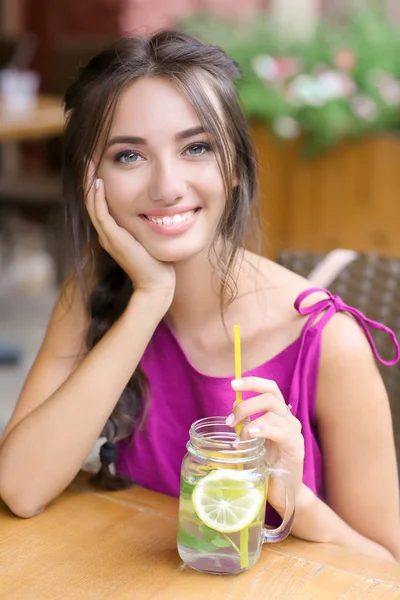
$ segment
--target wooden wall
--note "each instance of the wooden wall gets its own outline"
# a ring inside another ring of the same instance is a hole
[[[261,209],[264,247],[271,256],[283,248],[326,251],[339,247],[400,257],[400,136],[382,136],[344,144],[316,159],[302,158],[298,145],[291,143],[281,143],[273,138],[263,126],[253,126],[253,135],[258,153],[260,165]]]

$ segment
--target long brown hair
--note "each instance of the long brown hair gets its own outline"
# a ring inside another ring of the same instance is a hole
[[[221,301],[223,305],[235,298],[236,288],[232,272],[240,249],[244,247],[257,196],[256,164],[246,121],[237,96],[234,81],[239,75],[237,65],[218,47],[204,44],[190,35],[168,29],[146,37],[130,37],[121,40],[94,57],[80,71],[76,80],[66,92],[65,105],[67,120],[64,138],[63,169],[63,189],[66,206],[67,241],[70,247],[68,254],[73,261],[73,269],[80,282],[91,321],[87,334],[87,349],[92,349],[122,314],[133,291],[131,281],[115,261],[99,246],[96,233],[86,212],[84,198],[84,183],[89,162],[98,148],[103,154],[117,100],[127,84],[140,77],[163,77],[174,83],[186,96],[193,106],[203,127],[211,133],[226,195],[226,205],[210,251],[210,258],[221,280]],[[110,443],[114,443],[131,434],[137,423],[138,416],[144,414],[148,397],[145,374],[137,367],[102,431]],[[103,466],[96,480],[100,485],[109,489],[117,489],[133,483],[127,478],[111,475],[109,465],[115,459],[111,444],[103,448]],[[88,293],[85,275],[89,263],[95,277],[95,287]],[[216,240],[225,240],[223,252],[216,253]],[[210,88],[218,100],[221,114],[210,96]],[[232,187],[233,173],[238,178],[238,186]]]

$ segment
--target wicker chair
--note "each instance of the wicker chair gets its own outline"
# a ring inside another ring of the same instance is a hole
[[[398,339],[400,339],[400,259],[388,258],[370,254],[357,254],[354,260],[347,264],[327,287],[331,292],[340,296],[346,304],[352,305],[360,310],[368,317],[374,320],[382,322],[394,331]],[[400,477],[400,363],[391,367],[387,367],[379,363],[378,365],[389,396],[393,422],[398,468]],[[299,251],[282,251],[279,255],[277,261],[284,266],[307,278],[326,255]],[[389,359],[393,357],[393,347],[388,335],[380,331],[375,331],[373,335],[378,351],[384,358]]]

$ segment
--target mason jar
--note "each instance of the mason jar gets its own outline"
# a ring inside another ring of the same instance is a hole
[[[187,446],[188,451],[182,462],[179,506],[178,553],[185,564],[198,571],[215,574],[236,574],[253,566],[259,557],[263,543],[282,541],[289,534],[294,515],[294,486],[290,473],[282,469],[277,469],[269,464],[264,439],[260,438],[243,441],[238,440],[234,430],[226,425],[224,416],[216,416],[195,421],[191,426]],[[265,516],[269,478],[283,477],[286,491],[286,508],[282,523],[277,529],[266,529]]]

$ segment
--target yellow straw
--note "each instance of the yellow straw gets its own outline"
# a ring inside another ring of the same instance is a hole
[[[240,332],[240,325],[234,325],[234,346],[235,368],[235,378],[240,380],[242,375],[241,370],[241,355]],[[240,567],[245,568],[249,566],[248,555],[248,528],[246,527],[240,531]],[[242,391],[236,391],[236,397],[234,407],[242,401]],[[241,423],[235,426],[236,436],[239,437],[243,427]],[[239,465],[239,469],[243,469],[243,465]]]

